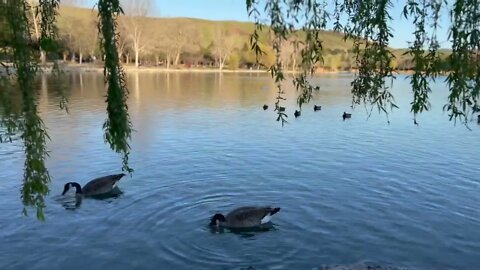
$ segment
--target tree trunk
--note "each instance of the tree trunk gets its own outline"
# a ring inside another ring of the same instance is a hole
[[[139,67],[139,52],[137,46],[135,49],[135,67],[139,68],[137,67]]]
[[[166,60],[166,65],[167,71],[169,69],[170,65],[170,55],[167,55]]]
[[[31,6],[31,10],[33,21],[35,34],[37,42],[41,41],[40,40],[40,37],[39,22],[38,23],[39,18],[37,14],[37,7],[33,7],[34,3],[33,1],[29,1]],[[42,64],[45,64],[46,62],[46,55],[45,51],[40,48],[40,59]]]
[[[130,62],[130,56],[128,52],[126,55],[126,64],[129,64]]]
[[[122,51],[119,47],[117,50],[117,52],[120,64],[121,62],[122,64]]]
[[[73,62],[71,63],[75,62],[75,56],[76,56],[75,52],[72,52],[71,62]]]
[[[155,65],[158,66],[159,64],[159,57],[157,54],[155,57]]]
[[[296,59],[294,56],[293,58],[292,70],[295,74],[296,68]]]
[[[46,64],[46,52],[44,50],[40,50],[40,60],[42,64]]]
[[[83,60],[83,54],[81,51],[79,54],[79,64],[82,64]]]
[[[226,58],[227,57],[220,57],[219,62],[219,70],[223,70],[225,64]]]
[[[67,56],[68,56],[67,52],[63,52],[63,61],[66,62],[67,60]]]
[[[180,56],[180,52],[177,52],[175,58],[174,65],[178,65],[179,58]]]

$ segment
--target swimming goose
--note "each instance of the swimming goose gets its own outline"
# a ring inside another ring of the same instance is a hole
[[[263,107],[264,110],[267,110],[268,109],[268,105],[264,104]]]
[[[65,195],[68,190],[72,187],[76,187],[76,194],[86,196],[93,196],[100,195],[111,192],[118,182],[126,174],[122,173],[121,174],[111,175],[106,176],[97,178],[92,180],[82,187],[78,183],[74,182],[65,183],[62,195]]]
[[[294,114],[295,118],[298,118],[301,114],[301,112],[297,110],[295,110]]]
[[[278,111],[280,112],[284,112],[285,111],[285,107],[278,107]]]
[[[220,213],[215,214],[211,219],[210,226],[214,226],[218,227],[222,226],[230,228],[249,228],[259,226],[263,224],[268,223],[271,219],[273,215],[280,211],[280,208],[262,207],[241,207],[232,211],[225,216]]]
[[[315,105],[314,106],[314,111],[316,111],[321,110],[321,106]]]
[[[347,118],[351,118],[352,114],[350,113],[348,113],[344,112],[342,118],[343,116],[343,120],[345,120]]]

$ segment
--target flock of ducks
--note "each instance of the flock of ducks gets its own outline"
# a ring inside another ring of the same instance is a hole
[[[263,207],[257,207],[250,206],[246,207],[241,207],[229,212],[225,217],[222,213],[217,213],[212,216],[209,225],[215,228],[228,228],[233,229],[254,228],[269,223],[273,215],[279,212],[281,208]],[[108,175],[94,179],[90,181],[82,187],[79,183],[73,182],[69,182],[64,185],[62,196],[65,196],[71,188],[75,188],[75,196],[80,198],[89,197],[95,197],[109,194],[109,193],[113,192],[121,178],[126,175],[122,173],[120,174]]]
[[[344,112],[342,116],[343,120],[350,119],[352,115],[353,114],[349,113]],[[316,105],[314,105],[313,109],[316,113],[316,111],[320,111],[322,108],[322,106]],[[295,118],[297,118],[301,116],[301,111],[297,110],[295,110],[294,114]],[[278,111],[280,112],[284,112],[285,111],[285,107],[278,107]],[[270,107],[266,104],[263,105],[263,110],[266,110]],[[480,122],[480,116],[479,118],[479,124]]]
[[[349,119],[353,116],[351,115],[353,114],[344,112],[342,116],[343,120]],[[295,118],[297,118],[301,116],[301,111],[297,110],[295,110],[294,114]],[[322,106],[316,105],[315,104],[313,108],[315,112],[321,110],[322,108]],[[281,112],[285,112],[285,107],[278,107],[278,111]],[[266,110],[270,107],[266,104],[263,105],[263,110]],[[477,123],[480,124],[480,115],[478,115]],[[418,125],[415,118],[414,120],[414,124],[417,125]]]

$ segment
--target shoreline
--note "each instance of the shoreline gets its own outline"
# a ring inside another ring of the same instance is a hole
[[[129,65],[122,64],[122,67],[125,73],[226,73],[249,74],[260,74],[262,73],[269,74],[269,71],[265,69],[238,69],[232,70],[228,69],[208,68],[170,68],[168,69],[164,67],[136,67]],[[103,66],[99,65],[91,64],[65,63],[59,63],[60,70],[64,72],[92,72],[103,73]],[[330,70],[323,70],[319,68],[314,75],[339,74],[354,74],[358,70],[353,69],[349,70],[338,70],[334,71]],[[48,63],[40,67],[41,72],[47,73],[51,73],[53,65],[52,63]],[[412,70],[396,70],[393,75],[410,75],[415,72]],[[0,76],[4,76],[7,75],[5,66],[0,66]],[[283,71],[286,74],[298,74],[302,72],[300,70],[292,71],[294,70]],[[15,71],[12,65],[9,69],[10,74],[14,74]],[[441,76],[446,74],[442,74]]]

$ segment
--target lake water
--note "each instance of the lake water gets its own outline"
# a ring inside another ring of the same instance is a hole
[[[101,127],[105,118],[104,88],[101,73],[72,73],[67,75],[70,115],[58,110],[58,94],[51,90],[53,81],[45,76],[39,80],[41,114],[49,130],[51,156],[47,163],[52,176],[51,193],[47,200],[46,223],[37,222],[31,210],[32,217],[23,217],[19,190],[21,185],[23,161],[22,147],[18,143],[2,144],[0,150],[0,269],[243,269],[251,266],[257,269],[310,269],[325,264],[347,264],[365,260],[419,269],[480,269],[480,126],[472,122],[470,131],[461,124],[455,126],[441,109],[446,101],[447,89],[439,83],[433,87],[432,110],[418,117],[419,126],[414,125],[409,109],[411,98],[409,83],[402,75],[395,81],[394,90],[400,109],[390,115],[390,123],[376,112],[368,119],[363,107],[356,108],[350,120],[343,121],[341,115],[350,109],[351,98],[349,89],[350,75],[327,75],[314,79],[323,88],[304,109],[300,118],[293,118],[296,92],[290,88],[285,103],[290,122],[283,129],[272,111],[276,89],[266,74],[128,74],[130,114],[136,131],[133,135],[131,163],[135,171],[132,177],[122,179],[119,185],[124,194],[117,198],[104,200],[84,200],[79,209],[69,210],[57,201],[65,182],[76,181],[83,184],[95,177],[120,172],[121,159],[103,143]],[[233,233],[214,233],[207,226],[210,217],[217,211],[225,213],[241,205],[271,205],[283,208],[275,217],[272,231]],[[313,112],[313,104],[323,105],[322,111]],[[266,112],[262,108],[263,103],[271,106]]]

